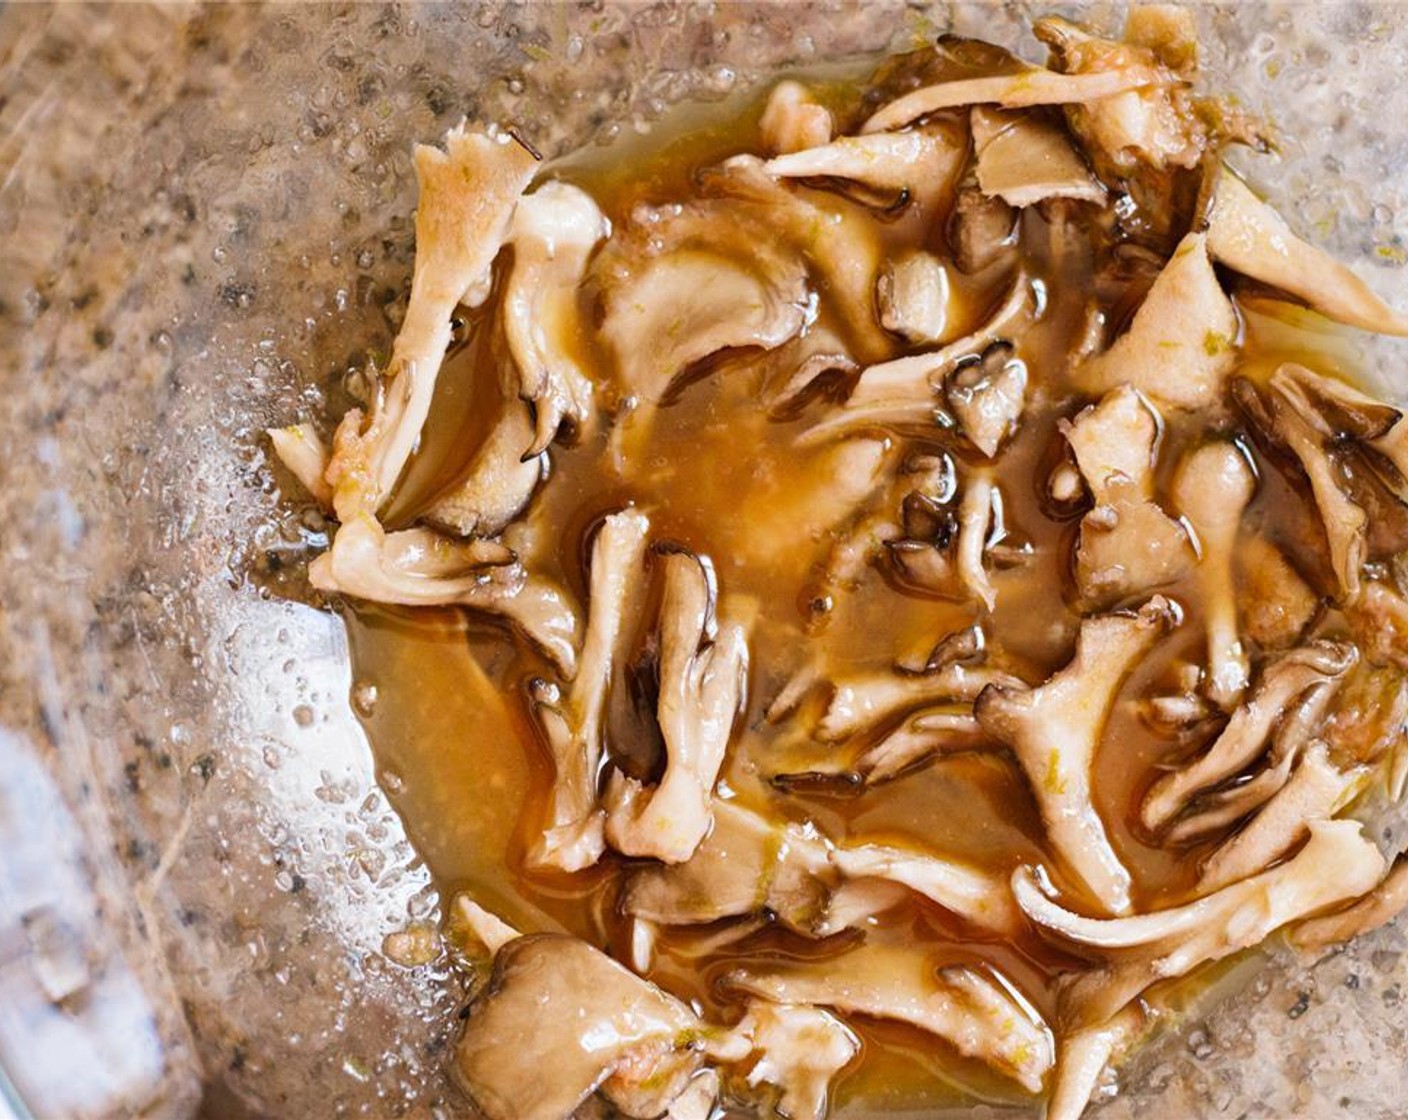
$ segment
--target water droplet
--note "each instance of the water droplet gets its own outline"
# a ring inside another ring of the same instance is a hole
[[[275,877],[274,882],[276,887],[281,891],[287,893],[292,891],[294,883],[293,875],[285,869],[278,872]]]
[[[305,704],[300,704],[294,708],[292,714],[295,721],[300,727],[308,727],[314,722],[315,714],[312,708]]]
[[[404,781],[400,775],[394,771],[388,770],[383,770],[380,775],[380,784],[391,794],[398,794],[404,790]]]
[[[358,715],[364,718],[370,718],[374,713],[379,696],[377,688],[374,684],[364,681],[354,682],[351,692],[351,704]]]

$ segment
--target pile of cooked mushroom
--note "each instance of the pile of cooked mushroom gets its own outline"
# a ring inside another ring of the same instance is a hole
[[[501,624],[537,669],[512,687],[538,731],[533,750],[552,763],[522,870],[554,889],[584,874],[620,923],[604,949],[556,929],[517,930],[465,894],[452,903],[444,933],[477,968],[453,1070],[490,1120],[554,1120],[575,1115],[708,1118],[721,1104],[815,1120],[894,1024],[1071,1120],[1205,966],[1277,936],[1312,953],[1388,921],[1408,902],[1408,865],[1362,827],[1408,785],[1408,422],[1314,348],[1334,324],[1408,336],[1408,324],[1349,270],[1303,240],[1222,160],[1229,146],[1275,143],[1259,121],[1194,89],[1198,53],[1190,11],[1145,5],[1113,40],[1054,16],[1035,23],[1046,66],[953,37],[888,63],[848,92],[781,81],[734,152],[695,168],[684,193],[610,197],[498,130],[455,129],[441,147],[417,147],[416,257],[406,316],[370,407],[346,412],[327,441],[313,422],[271,432],[276,455],[338,527],[309,582],[350,604],[452,605]],[[387,511],[427,429],[455,318],[472,312],[495,376],[478,407],[495,422],[409,520]],[[976,784],[964,844],[938,811],[905,831],[884,808],[939,775]],[[709,411],[712,436],[689,443],[677,418]]]

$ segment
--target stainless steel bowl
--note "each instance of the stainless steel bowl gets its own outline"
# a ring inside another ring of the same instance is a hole
[[[339,618],[299,603],[298,562],[322,524],[276,493],[259,430],[320,413],[362,354],[387,345],[411,260],[411,141],[433,139],[463,115],[514,124],[548,152],[657,125],[674,101],[728,93],[775,69],[917,44],[942,28],[992,38],[1040,57],[1024,27],[1043,5],[885,3],[237,7],[9,6],[0,15],[0,622],[0,1091],[14,1114],[46,1117],[296,1115],[451,1116],[465,1109],[440,1072],[463,993],[443,968],[399,969],[378,953],[382,936],[440,903],[384,794],[350,705],[346,648]],[[1249,158],[1246,170],[1305,228],[1393,297],[1408,250],[1408,9],[1394,4],[1227,4],[1200,6],[1210,78],[1274,117],[1288,138],[1280,158]],[[1100,1116],[1401,1117],[1408,1080],[1402,1001],[1404,936],[1391,928],[1309,969],[1280,959],[1242,968],[1242,995],[1205,1009],[1131,1065]],[[1390,389],[1404,397],[1401,344],[1366,352]],[[1058,11],[1116,23],[1118,5],[1058,5]]]

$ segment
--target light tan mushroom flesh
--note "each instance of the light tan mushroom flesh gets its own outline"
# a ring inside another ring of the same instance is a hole
[[[969,115],[976,158],[976,174],[979,185],[986,194],[998,196],[1013,207],[1027,207],[1048,199],[1061,198],[1097,203],[1103,202],[1107,194],[1073,146],[1064,129],[1050,119],[1026,113],[1010,112],[986,106],[976,106]]]

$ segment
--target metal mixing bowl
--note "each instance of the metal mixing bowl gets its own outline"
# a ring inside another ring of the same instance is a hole
[[[884,3],[237,7],[9,6],[0,16],[0,674],[0,1096],[19,1117],[457,1115],[465,1107],[440,1072],[463,996],[453,974],[434,966],[404,971],[379,955],[382,937],[440,902],[384,794],[349,702],[349,670],[340,619],[298,603],[298,562],[323,526],[276,493],[260,429],[318,415],[366,351],[387,346],[412,259],[410,142],[433,139],[464,116],[513,124],[548,152],[652,126],[677,99],[721,96],[777,68],[916,44],[944,28],[987,37],[1042,57],[1024,28],[1042,5]],[[1394,295],[1408,222],[1408,10],[1395,4],[1220,4],[1199,7],[1212,79],[1275,117],[1289,141],[1280,158],[1247,158],[1246,169],[1304,228]],[[1100,1117],[1401,1117],[1408,1081],[1402,999],[1404,935],[1388,929],[1307,970],[1280,960],[1243,970],[1243,994],[1188,1020],[1129,1067]],[[1367,353],[1393,390],[1402,344]],[[1118,6],[1054,9],[1117,25]]]

